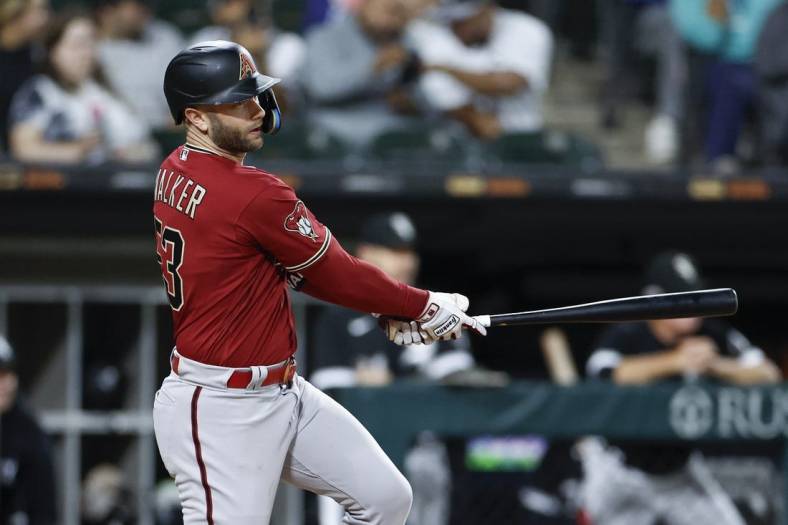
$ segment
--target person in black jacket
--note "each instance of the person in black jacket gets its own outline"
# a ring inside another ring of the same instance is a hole
[[[0,525],[51,525],[57,522],[53,465],[48,439],[28,409],[23,406],[18,397],[18,377],[15,370],[15,360],[13,350],[7,340],[0,335]]]
[[[396,378],[418,375],[431,380],[442,380],[453,374],[472,368],[475,364],[467,338],[449,341],[440,341],[427,345],[398,346],[388,340],[378,326],[378,320],[370,315],[335,306],[325,308],[316,322],[313,342],[311,382],[320,388],[384,385]],[[415,284],[421,261],[416,250],[416,230],[411,220],[405,213],[381,213],[370,217],[363,225],[355,255],[359,258],[376,265],[393,278],[408,284]]]
[[[583,497],[592,522],[598,525],[626,525],[634,523],[663,523],[667,525],[744,525],[743,518],[706,466],[703,456],[688,442],[611,442],[609,448],[591,446],[583,457],[584,472]],[[737,330],[722,321],[687,318],[612,325],[603,332],[587,363],[588,377],[611,380],[618,385],[641,385],[672,381],[693,381],[701,377],[726,383],[742,385],[774,383],[780,379],[779,371],[766,355]],[[694,259],[684,253],[666,252],[656,257],[647,269],[645,294],[692,291],[706,287]]]

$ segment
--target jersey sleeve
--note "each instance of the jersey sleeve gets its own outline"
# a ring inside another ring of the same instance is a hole
[[[323,258],[300,273],[305,277],[301,290],[319,299],[367,313],[375,313],[387,316],[414,319],[419,317],[424,311],[428,297],[428,291],[412,287],[391,278],[376,266],[352,256],[345,251],[337,240],[333,238]]]
[[[529,89],[541,92],[546,90],[549,82],[550,66],[553,47],[553,39],[549,28],[541,21],[534,19],[527,19],[525,15],[515,14],[508,14],[509,19],[504,31],[494,37],[491,47],[491,65],[495,71],[509,71],[519,74],[528,81]],[[521,49],[528,49],[529,53],[522,53]]]
[[[237,225],[240,230],[252,238],[288,272],[295,273],[305,270],[316,263],[326,253],[331,242],[331,231],[321,224],[290,187],[281,182],[275,182],[269,187],[259,192],[249,203],[239,217]]]
[[[362,312],[414,319],[420,316],[427,302],[428,292],[408,286],[389,277],[378,268],[347,253],[332,235],[329,229],[319,222],[289,186],[281,182],[277,182],[257,194],[241,214],[237,224],[240,231],[254,239],[288,273],[291,283],[296,283],[296,288],[319,299]]]

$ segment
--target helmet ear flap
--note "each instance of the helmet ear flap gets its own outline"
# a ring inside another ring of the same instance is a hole
[[[272,89],[268,89],[258,96],[261,107],[265,110],[265,115],[262,124],[262,130],[264,133],[273,135],[277,133],[281,127],[281,112]]]

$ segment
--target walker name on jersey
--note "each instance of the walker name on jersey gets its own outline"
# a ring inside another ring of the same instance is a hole
[[[164,169],[160,169],[156,177],[155,194],[154,199],[162,202],[193,219],[194,219],[198,208],[202,202],[207,192],[205,188],[195,182],[182,174],[177,173]]]

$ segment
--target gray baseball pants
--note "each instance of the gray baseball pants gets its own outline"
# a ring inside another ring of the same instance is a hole
[[[281,479],[303,489],[332,498],[345,508],[344,524],[404,525],[413,500],[410,485],[364,427],[344,408],[300,376],[296,376],[290,389],[276,385],[252,389],[229,389],[224,386],[231,369],[190,367],[190,374],[169,375],[157,393],[153,410],[155,435],[165,467],[174,478],[182,504],[185,524],[247,525],[268,525],[277,487]]]

